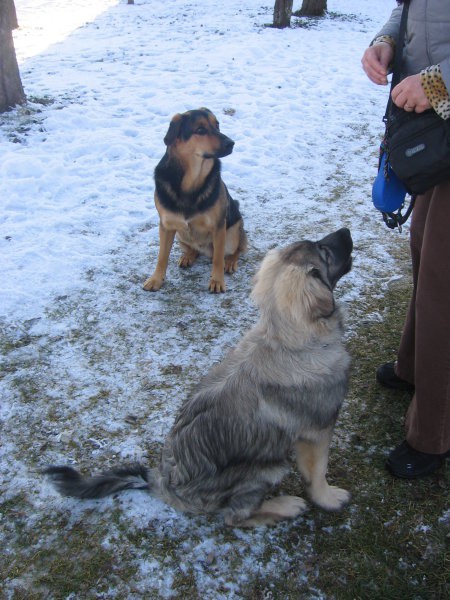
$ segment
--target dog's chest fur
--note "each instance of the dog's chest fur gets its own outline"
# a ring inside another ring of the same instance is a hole
[[[189,191],[183,191],[182,184],[186,173],[178,162],[165,155],[155,169],[155,196],[164,210],[173,213],[187,222],[200,213],[204,213],[212,208],[217,201],[221,191],[221,168],[220,161],[216,159],[210,172],[204,179],[200,186]]]
[[[161,218],[162,225],[168,229],[176,229],[176,236],[179,241],[184,243],[191,247],[196,249],[205,255],[211,257],[213,253],[213,248],[211,236],[211,230],[214,226],[215,222],[208,213],[204,214],[196,215],[190,219],[184,219],[182,215],[170,213],[164,213]]]

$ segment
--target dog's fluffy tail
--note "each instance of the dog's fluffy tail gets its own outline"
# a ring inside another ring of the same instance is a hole
[[[84,499],[91,499],[100,498],[126,490],[133,489],[142,489],[150,491],[151,487],[151,471],[145,467],[139,464],[126,466],[93,476],[83,476],[73,468],[65,466],[49,466],[43,471],[51,480],[56,489],[63,495]]]

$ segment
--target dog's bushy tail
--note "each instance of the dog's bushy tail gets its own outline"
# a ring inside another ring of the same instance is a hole
[[[55,487],[62,495],[83,499],[91,499],[100,498],[126,490],[133,489],[142,489],[150,491],[151,487],[151,470],[137,463],[92,476],[83,476],[73,468],[65,466],[49,466],[43,471],[50,479]]]

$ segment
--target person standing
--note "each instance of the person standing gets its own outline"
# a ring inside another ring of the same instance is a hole
[[[381,365],[377,371],[377,381],[385,387],[413,392],[412,400],[407,412],[405,425],[406,439],[389,454],[385,466],[394,476],[410,479],[427,476],[439,468],[450,454],[450,205],[450,179],[417,196],[411,219],[410,243],[413,277],[413,292],[403,329],[396,361]],[[362,56],[362,66],[369,79],[379,85],[385,85],[398,43],[404,43],[403,50],[400,82],[392,90],[392,102],[405,111],[419,113],[429,109],[435,110],[442,119],[450,119],[450,0],[410,0],[405,40],[398,40],[403,1],[398,2],[389,19],[377,34]]]

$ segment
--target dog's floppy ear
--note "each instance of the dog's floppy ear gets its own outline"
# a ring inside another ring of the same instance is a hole
[[[176,140],[179,135],[183,119],[183,115],[179,114],[174,115],[170,123],[169,128],[164,138],[164,142],[166,146],[170,146]]]

